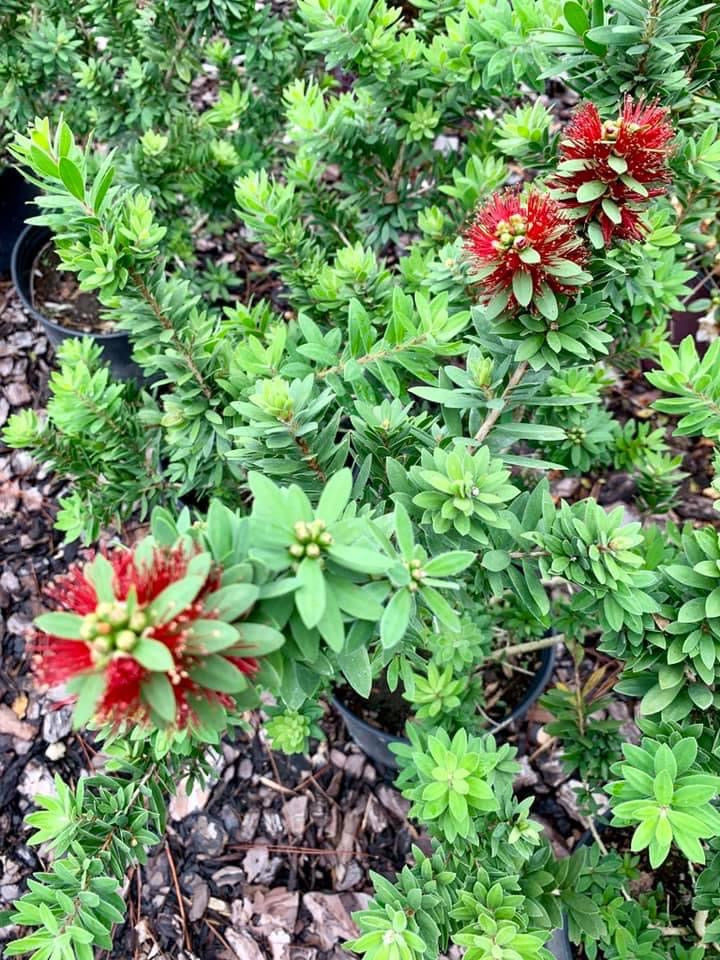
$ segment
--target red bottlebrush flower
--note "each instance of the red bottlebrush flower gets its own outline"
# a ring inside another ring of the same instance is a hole
[[[557,317],[556,294],[576,294],[578,285],[589,281],[592,277],[582,270],[587,252],[573,225],[559,205],[549,194],[532,191],[525,202],[515,191],[494,194],[478,211],[465,239],[465,248],[474,264],[473,277],[479,281],[489,317],[496,316],[503,311],[515,312],[518,308],[532,305],[552,321]]]
[[[589,234],[595,246],[607,245],[614,236],[639,241],[645,232],[640,215],[648,200],[663,193],[669,174],[667,163],[672,147],[673,130],[668,120],[668,111],[656,103],[647,104],[643,99],[636,102],[626,95],[619,118],[603,122],[595,105],[591,103],[581,106],[568,126],[559,147],[560,161],[557,172],[551,182],[556,199],[569,208],[578,219],[598,225]]]
[[[116,725],[125,720],[144,723],[155,722],[184,726],[196,716],[199,703],[232,706],[231,692],[239,692],[245,684],[240,675],[253,675],[258,662],[243,649],[237,630],[221,620],[213,594],[220,588],[220,573],[211,564],[208,556],[177,547],[142,552],[119,549],[83,565],[75,565],[45,590],[61,611],[39,617],[32,650],[35,677],[40,684],[52,686],[70,681],[82,704],[84,684],[89,682],[90,702],[83,705],[83,720],[93,716]]]

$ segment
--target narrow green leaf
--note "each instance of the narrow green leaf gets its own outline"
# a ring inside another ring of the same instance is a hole
[[[305,626],[311,628],[316,626],[324,614],[326,602],[326,585],[321,567],[316,559],[305,557],[298,567],[297,576],[300,585],[294,594],[295,605]]]
[[[98,553],[91,563],[87,564],[84,570],[84,576],[93,584],[98,602],[112,602],[116,599],[114,588],[115,574],[112,565],[103,554]]]
[[[532,300],[533,294],[533,285],[532,276],[527,272],[523,270],[517,270],[513,273],[512,280],[512,285],[513,293],[516,299],[521,306],[528,306]]]
[[[187,576],[183,580],[173,583],[160,593],[153,601],[148,611],[151,619],[154,623],[161,624],[169,621],[180,614],[184,610],[194,601],[205,582],[205,577],[193,576]]]
[[[66,157],[62,157],[59,161],[58,168],[61,180],[70,193],[79,200],[83,200],[85,192],[84,182],[80,171],[73,161]]]
[[[131,651],[131,656],[146,669],[152,671],[168,672],[174,669],[174,661],[171,653],[167,646],[160,642],[143,636],[136,644]]]
[[[584,9],[577,0],[567,0],[563,7],[563,14],[568,24],[575,32],[578,36],[582,36],[590,27],[590,21]]]
[[[622,219],[622,215],[619,207],[613,200],[608,197],[604,197],[601,202],[602,210],[611,221],[615,224],[621,223]]]
[[[336,473],[327,483],[319,501],[316,513],[318,518],[329,523],[339,518],[347,505],[350,498],[352,487],[352,473],[349,468],[344,468]]]
[[[189,671],[191,679],[202,686],[210,690],[232,694],[241,692],[247,687],[247,678],[236,666],[224,657],[214,654],[205,658]]]
[[[579,203],[589,203],[601,197],[606,191],[607,187],[605,183],[597,180],[593,180],[582,184],[578,189],[576,193],[576,197]]]
[[[41,615],[35,619],[34,624],[39,630],[51,635],[66,639],[82,639],[81,631],[84,622],[84,618],[76,614],[64,612],[56,612]]]
[[[77,698],[73,714],[73,725],[76,730],[83,727],[91,720],[95,713],[106,686],[106,676],[104,672],[96,672],[86,674],[76,678],[75,687]]]
[[[169,724],[175,720],[176,710],[176,701],[172,685],[166,675],[162,673],[153,673],[144,680],[141,686],[141,699],[164,723]]]
[[[413,604],[410,592],[407,588],[402,588],[394,594],[384,610],[380,625],[382,647],[387,649],[393,647],[401,641],[407,629]]]
[[[533,301],[542,315],[552,322],[557,320],[559,312],[557,299],[553,291],[548,284],[542,283],[534,295]]]

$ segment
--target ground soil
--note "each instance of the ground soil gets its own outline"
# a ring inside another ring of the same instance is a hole
[[[60,260],[52,245],[48,244],[34,260],[31,291],[33,307],[41,314],[64,328],[75,332],[93,334],[102,334],[112,332],[113,324],[101,317],[102,306],[94,293],[81,290],[75,275],[59,268]]]

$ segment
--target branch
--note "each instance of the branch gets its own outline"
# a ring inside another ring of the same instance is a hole
[[[523,361],[516,367],[505,388],[500,399],[503,403],[490,412],[475,435],[474,442],[468,449],[469,454],[474,453],[478,446],[482,444],[501,415],[507,407],[512,393],[520,383],[528,368],[528,361]]]
[[[564,634],[557,634],[543,639],[530,641],[504,647],[491,653],[488,657],[493,660],[500,660],[507,656],[536,651],[547,648],[564,641]]]

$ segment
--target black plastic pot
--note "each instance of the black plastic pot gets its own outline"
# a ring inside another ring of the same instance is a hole
[[[564,927],[554,930],[552,938],[544,945],[557,960],[574,960],[574,953],[573,948],[566,931]]]
[[[392,743],[409,743],[406,738],[389,734],[366,722],[346,706],[338,697],[334,697],[332,702],[344,721],[348,734],[367,756],[380,765],[394,770],[398,769],[397,759],[390,749]],[[541,660],[538,669],[524,698],[506,719],[487,731],[494,734],[514,721],[521,719],[537,699],[547,685],[553,672],[555,661],[555,647],[546,647],[541,652]]]
[[[135,379],[143,383],[143,375],[139,366],[132,361],[132,350],[127,332],[121,331],[104,334],[85,334],[68,329],[46,317],[33,306],[32,297],[32,274],[35,261],[39,253],[48,244],[52,237],[51,230],[30,224],[22,232],[18,238],[12,253],[11,270],[12,279],[27,312],[41,325],[52,344],[56,346],[68,338],[78,338],[86,335],[91,336],[101,346],[104,360],[109,363],[114,377],[118,379]]]
[[[6,168],[0,172],[0,275],[10,275],[13,250],[19,236],[22,232],[27,218],[37,212],[37,208],[29,205],[37,194],[37,189],[26,181],[15,168]]]

